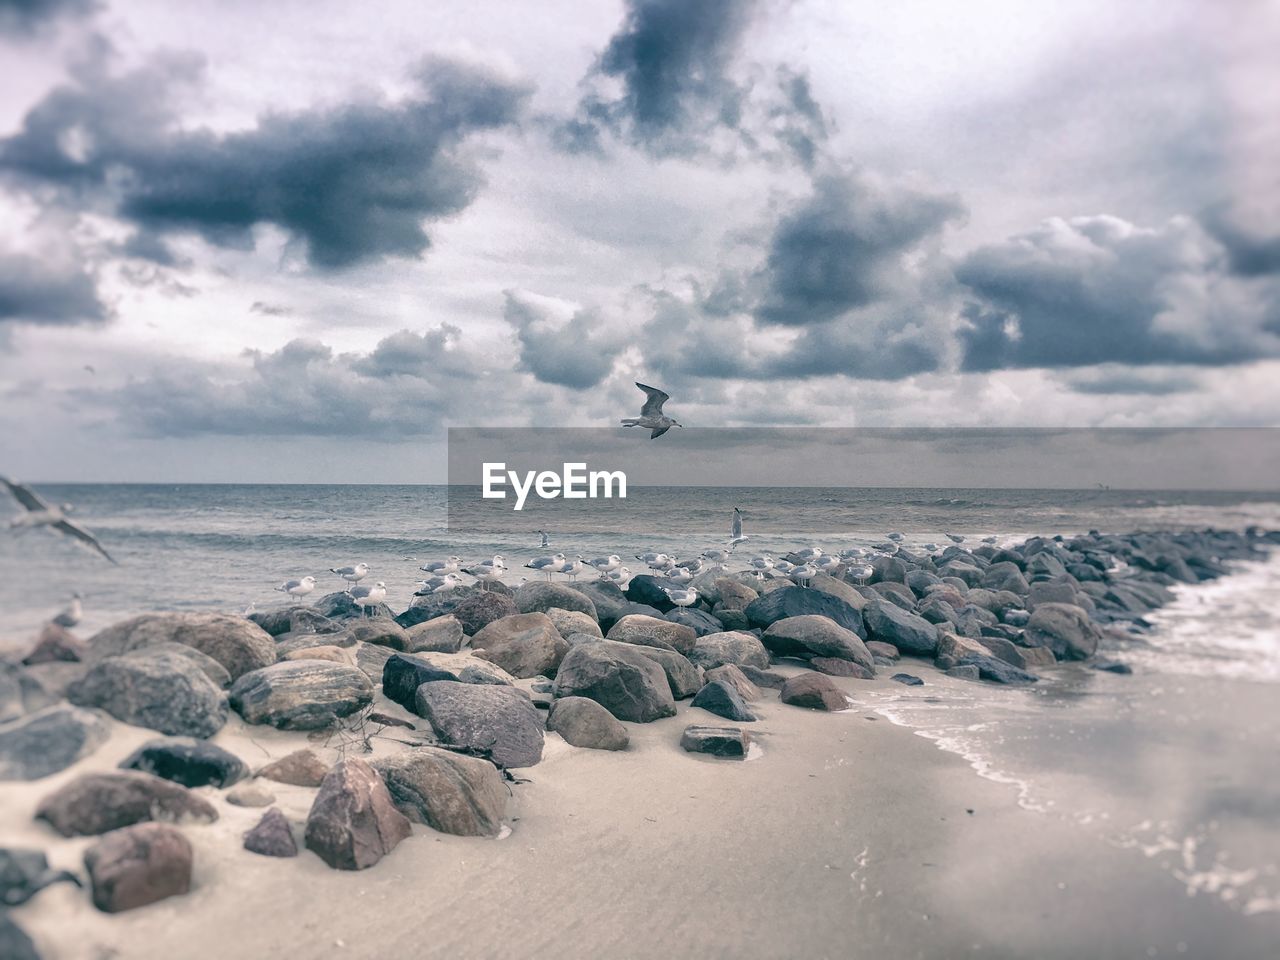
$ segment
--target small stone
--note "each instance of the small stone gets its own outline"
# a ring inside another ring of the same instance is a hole
[[[298,849],[291,825],[285,816],[278,808],[273,807],[265,812],[257,824],[244,835],[243,847],[251,852],[266,856],[287,858],[298,856]]]
[[[898,673],[893,675],[890,679],[905,685],[914,686],[924,685],[924,681],[920,677],[905,673]]]
[[[1131,675],[1133,671],[1130,665],[1119,661],[1111,660],[1101,660],[1091,664],[1092,668],[1096,670],[1122,675]]]
[[[292,785],[307,787],[319,787],[331,768],[311,749],[300,749],[268,764],[257,772],[257,777]]]
[[[751,738],[746,731],[740,728],[691,725],[684,730],[681,739],[681,747],[688,752],[701,753],[719,757],[737,759],[746,759]]]
[[[143,906],[172,896],[186,894],[190,889],[193,858],[192,845],[178,829],[162,823],[141,823],[107,833],[84,853],[84,862],[91,881],[93,901],[96,907],[104,912],[115,913]]]
[[[692,706],[700,708],[726,719],[742,722],[751,722],[757,719],[747,706],[733,686],[723,681],[713,680],[702,687],[691,702]]]
[[[228,791],[225,797],[228,803],[238,806],[252,808],[265,807],[275,802],[275,796],[268,790],[260,784],[250,782],[240,784]]]
[[[805,673],[787,680],[781,689],[780,698],[783,702],[795,706],[832,712],[847,709],[849,705],[848,697],[827,677],[816,673]]]

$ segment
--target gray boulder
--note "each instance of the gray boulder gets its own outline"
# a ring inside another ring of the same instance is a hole
[[[231,706],[249,723],[270,725],[279,729],[296,730],[315,730],[327,728],[339,719],[352,715],[370,704],[374,694],[373,685],[362,671],[355,668],[319,660],[301,660],[278,663],[243,675],[233,684],[230,694]]]
[[[412,833],[410,823],[396,807],[384,781],[368,763],[358,758],[348,758],[338,762],[325,777],[313,802],[305,825],[304,844],[333,869],[358,870],[373,866]]]
[[[981,679],[1004,684],[1014,684],[1033,683],[1039,679],[1036,675],[1021,669],[993,656],[972,653],[959,658],[956,667],[975,667]]]
[[[397,650],[408,650],[410,645],[409,635],[406,629],[391,618],[373,617],[352,622],[347,625],[347,630],[356,641],[384,646]]]
[[[440,680],[425,683],[417,688],[414,712],[427,719],[439,740],[449,746],[465,748],[504,767],[528,767],[540,762],[543,746],[543,721],[527,693],[514,687]]]
[[[626,614],[629,601],[621,589],[612,582],[600,580],[591,580],[572,584],[570,588],[588,598],[593,604],[596,619],[602,630],[607,630],[619,619]]]
[[[678,700],[694,696],[705,682],[702,670],[678,652],[657,647],[641,645],[631,645],[643,655],[659,664],[663,670],[673,697]],[[600,641],[608,645],[617,641]]]
[[[461,594],[456,589],[453,593],[458,595],[448,607],[421,619],[433,619],[449,612],[462,624],[464,635],[473,636],[490,623],[503,617],[520,613],[513,596],[489,590],[477,590],[467,594]],[[416,607],[406,613],[416,613]]]
[[[82,679],[71,684],[67,691],[68,699],[79,706],[100,708],[122,722],[155,730],[170,735],[206,738],[216,733],[225,725],[228,714],[226,698],[222,690],[188,659],[170,651],[141,648],[128,653],[96,660]]]
[[[749,604],[745,611],[752,626],[765,628],[778,621],[791,617],[815,615],[825,617],[865,639],[862,615],[858,609],[838,597],[816,590],[807,589],[796,586],[786,586],[773,590]]]
[[[805,673],[786,680],[780,692],[780,698],[783,703],[811,709],[826,711],[839,711],[849,708],[849,701],[842,691],[825,675],[814,673]]]
[[[696,632],[689,626],[650,616],[631,614],[620,619],[608,632],[607,639],[624,643],[646,645],[645,641],[653,639],[660,640],[681,654],[686,654],[692,650],[696,639]]]
[[[558,733],[567,742],[576,747],[617,751],[626,749],[629,744],[629,736],[625,727],[606,709],[596,701],[583,697],[573,696],[555,700],[551,706],[546,729]]]
[[[495,663],[513,676],[523,678],[554,675],[557,667],[568,650],[568,645],[547,615],[541,612],[530,612],[502,618],[489,624],[471,639],[471,647],[476,657]]]
[[[855,662],[869,669],[874,669],[873,657],[859,636],[824,616],[816,615],[805,615],[785,618],[774,622],[765,631],[761,639],[763,646],[778,656],[809,658],[816,657],[838,658]]]
[[[920,656],[934,656],[938,640],[938,627],[920,617],[908,612],[885,600],[877,600],[869,603],[863,611],[870,639],[892,644],[902,653]]]
[[[405,648],[405,652],[436,652],[455,653],[460,650],[465,636],[461,621],[453,614],[446,615],[415,625],[407,630],[408,642]]]
[[[96,710],[86,710],[64,705],[46,708],[6,724],[0,724],[0,781],[27,781],[39,779],[62,770],[94,752],[109,736],[110,728],[105,716]]]
[[[560,608],[550,608],[546,613],[557,631],[566,638],[574,634],[584,634],[603,638],[603,633],[598,623],[590,616],[580,611],[565,610]]]
[[[207,801],[178,784],[136,770],[80,774],[40,801],[34,816],[49,823],[58,833],[68,837],[100,834],[145,821],[184,821],[208,823],[218,820],[217,811]]]
[[[1038,606],[1031,614],[1025,628],[1025,637],[1029,646],[1040,646],[1049,648],[1058,660],[1083,660],[1095,654],[1101,637],[1101,630],[1091,622],[1086,611],[1078,606],[1063,603],[1047,602]],[[1036,554],[1037,559],[1046,554]]]
[[[555,692],[557,698],[583,696],[600,703],[617,719],[634,722],[648,722],[676,714],[674,699],[663,668],[644,654],[640,648],[618,643],[600,641],[574,646],[565,657],[557,674]]]
[[[720,680],[712,680],[703,686],[691,702],[691,706],[701,708],[726,719],[742,722],[752,722],[758,718],[747,706],[735,687],[730,683]]]
[[[807,588],[831,595],[845,602],[859,611],[867,602],[866,597],[850,584],[827,574],[820,573],[808,582]]]
[[[754,634],[738,631],[724,631],[699,637],[689,654],[690,662],[709,670],[728,664],[739,666],[747,665],[767,670],[771,662],[765,646]]]
[[[424,745],[408,753],[402,753],[377,761],[374,766],[382,777],[397,808],[412,822],[424,824],[440,832],[460,836],[497,836],[501,829],[509,793],[497,768],[490,761]]]
[[[544,581],[530,581],[521,585],[515,592],[515,603],[520,613],[543,613],[552,608],[557,608],[585,613],[594,621],[598,618],[594,603],[584,592],[574,589],[567,584]]]
[[[262,628],[248,620],[233,615],[200,613],[152,613],[133,618],[106,628],[90,639],[88,653],[90,661],[112,656],[118,656],[143,647],[161,643],[180,643],[198,650],[215,660],[227,670],[233,680],[248,672],[275,663],[277,656],[274,641]]]
[[[684,625],[692,629],[697,637],[701,637],[710,633],[717,633],[723,631],[723,626],[720,620],[703,610],[691,607],[677,607],[663,615],[663,619],[673,623]]]

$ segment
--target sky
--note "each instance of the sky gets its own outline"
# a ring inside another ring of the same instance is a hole
[[[0,471],[31,480],[443,482],[447,427],[606,426],[639,411],[638,379],[671,393],[666,412],[689,426],[994,427],[1270,427],[1280,424],[1280,58],[1280,3],[1167,0],[1062,3],[791,0],[371,3],[118,0],[0,0]]]

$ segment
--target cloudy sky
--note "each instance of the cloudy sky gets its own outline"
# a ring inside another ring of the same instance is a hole
[[[605,425],[638,409],[637,379],[665,387],[676,419],[695,425],[986,426],[1271,426],[1280,423],[1280,35],[1280,4],[1080,0],[1063,3],[788,0],[369,3],[115,0],[0,0],[0,470],[36,480],[442,481],[446,426]]]

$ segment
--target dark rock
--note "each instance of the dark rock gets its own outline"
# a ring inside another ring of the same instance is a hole
[[[674,650],[668,650],[658,647],[643,645],[629,645],[648,658],[658,663],[662,668],[673,697],[678,700],[694,696],[705,683],[702,669]],[[616,641],[600,641],[609,645]]]
[[[1111,660],[1100,660],[1091,664],[1092,668],[1101,671],[1122,675],[1131,675],[1133,671],[1130,665],[1119,661]]]
[[[750,622],[744,610],[727,609],[718,603],[712,610],[712,615],[721,623],[723,631],[744,631],[750,628]]]
[[[1016,594],[1025,596],[1029,591],[1029,586],[1019,566],[1013,562],[1003,561],[991,564],[983,574],[981,582],[982,586],[992,590],[1001,591],[1009,591]]]
[[[738,665],[741,672],[754,684],[761,688],[780,689],[786,683],[786,677],[771,670],[764,670],[748,665]]]
[[[250,775],[246,764],[236,756],[216,745],[193,738],[174,737],[147,741],[118,765],[122,769],[138,770],[189,787],[212,786],[225,788]]]
[[[814,657],[807,661],[809,667],[821,673],[832,676],[839,676],[867,680],[874,679],[875,675],[874,667],[869,667],[853,661],[829,657]]]
[[[76,637],[66,628],[53,623],[48,623],[43,627],[34,647],[21,661],[25,665],[52,662],[80,662],[88,650],[84,641]]]
[[[981,679],[980,669],[977,665],[971,664],[958,665],[946,669],[946,675],[956,678],[975,681]]]
[[[597,620],[602,630],[607,631],[617,620],[626,615],[628,600],[622,590],[612,582],[600,580],[592,580],[571,584],[571,588],[589,599],[595,608]]]
[[[478,591],[461,598],[451,609],[452,614],[462,626],[464,634],[472,636],[478,633],[486,626],[496,620],[519,613],[520,611],[513,597],[491,591]]]
[[[80,887],[80,881],[75,875],[65,871],[55,871],[50,869],[44,852],[37,849],[11,848],[0,848],[0,916],[5,908],[23,904],[44,888],[56,882],[70,882]],[[0,958],[9,956],[0,949]]]
[[[356,641],[390,647],[396,650],[409,650],[410,640],[407,630],[390,617],[365,618],[349,624],[347,628]]]
[[[439,666],[420,656],[403,654],[393,654],[384,664],[382,676],[383,694],[389,699],[410,710],[414,709],[417,689],[423,683],[439,680],[459,680],[457,673]]]
[[[75,705],[100,708],[123,722],[177,736],[210,737],[223,727],[228,717],[227,703],[222,690],[188,659],[172,652],[141,648],[123,655],[107,657],[94,662],[84,677],[68,688],[68,699]]]
[[[871,595],[868,599],[885,599],[909,611],[914,610],[917,599],[913,591],[903,583],[889,581],[870,585],[868,589]]]
[[[645,642],[656,638],[685,656],[692,651],[696,638],[696,633],[691,627],[659,618],[633,614],[629,614],[620,619],[608,632],[607,639],[632,644],[649,645]]]
[[[439,680],[425,683],[418,687],[415,700],[415,712],[427,719],[440,741],[450,746],[466,748],[505,767],[528,767],[540,762],[543,746],[543,722],[527,693],[512,687]]]
[[[887,642],[875,640],[869,640],[865,644],[869,652],[875,657],[880,657],[892,661],[896,661],[900,658],[900,654],[896,646]]]
[[[684,625],[692,629],[697,637],[722,632],[723,626],[719,620],[705,611],[691,607],[678,607],[665,614],[664,618],[673,623]]]
[[[805,673],[787,680],[781,688],[780,699],[785,703],[801,707],[826,711],[838,711],[846,709],[850,706],[847,696],[827,677],[817,673]]]
[[[810,658],[814,656],[849,660],[873,670],[873,659],[860,636],[820,614],[788,617],[774,622],[765,631],[761,639],[764,646],[777,656]]]
[[[1058,582],[1038,581],[1030,586],[1025,605],[1029,611],[1034,612],[1037,607],[1046,603],[1059,603],[1083,606],[1083,602],[1093,602],[1079,596],[1074,587],[1069,582]]]
[[[1001,616],[1004,623],[1017,627],[1024,627],[1029,622],[1030,616],[1030,612],[1024,609],[1016,608],[1006,610]]]
[[[759,699],[762,695],[760,689],[746,675],[739,667],[733,664],[726,664],[706,671],[705,678],[706,682],[719,681],[726,683],[733,687],[744,701],[749,703]]]
[[[273,638],[256,624],[237,616],[205,613],[152,613],[133,618],[100,631],[89,642],[89,660],[118,656],[140,648],[160,643],[178,643],[194,648],[215,660],[227,670],[233,680],[248,672],[275,663],[277,654]]]
[[[25,932],[9,915],[8,911],[0,910],[0,956],[8,960],[41,960],[33,942]]]
[[[312,604],[313,609],[323,616],[335,621],[344,621],[344,627],[349,625],[345,621],[367,617],[397,619],[394,613],[387,604],[381,603],[373,607],[365,608],[355,603],[354,598],[344,590],[322,596]]]
[[[106,913],[116,913],[147,905],[172,896],[186,894],[190,889],[194,849],[178,828],[162,823],[138,823],[107,833],[84,852],[84,864],[89,874],[94,905]]]
[[[723,758],[745,759],[748,753],[751,737],[744,729],[733,727],[719,727],[694,724],[686,728],[681,737],[681,747],[688,752],[700,753]]]
[[[1031,645],[1049,647],[1058,660],[1076,660],[1085,659],[1095,654],[1101,635],[1100,630],[1090,621],[1086,612],[1080,607],[1068,604],[1049,602],[1040,605],[1033,611],[1026,627],[1027,640]]]
[[[475,656],[497,664],[515,677],[553,676],[560,662],[568,651],[568,645],[546,614],[541,612],[528,612],[506,617],[493,621],[472,638],[471,645]]]
[[[691,706],[701,708],[726,719],[743,722],[754,722],[757,718],[747,706],[738,692],[731,684],[713,679],[701,688],[691,702]]]
[[[375,763],[397,808],[412,822],[424,824],[440,832],[460,836],[496,836],[500,833],[509,793],[497,768],[489,761],[446,750],[423,746],[409,752],[385,758]]]
[[[590,616],[580,611],[565,610],[560,608],[552,608],[545,612],[561,636],[567,639],[570,635],[581,634],[603,638],[603,633],[598,623]]]
[[[874,556],[871,561],[872,571],[871,583],[894,582],[902,583],[910,569],[903,560],[893,556]]]
[[[597,614],[594,603],[586,594],[566,584],[546,581],[530,581],[523,584],[515,591],[515,602],[521,614],[543,613],[552,608],[582,612],[596,620]]]
[[[663,613],[672,609],[674,605],[666,594],[664,589],[672,584],[664,578],[660,578],[649,575],[641,574],[635,576],[629,581],[625,594],[630,601],[652,607]]]
[[[338,762],[324,779],[309,812],[305,828],[305,845],[334,869],[359,870],[373,866],[411,834],[410,822],[396,807],[384,781],[368,763],[358,758],[347,758]]]
[[[556,680],[555,693],[557,697],[583,696],[598,702],[618,719],[634,722],[648,722],[675,714],[674,698],[663,668],[644,654],[641,649],[622,644],[600,641],[573,646],[561,663]]]
[[[295,605],[268,611],[256,612],[249,615],[247,619],[256,624],[269,634],[276,637],[291,632],[304,633],[327,633],[343,629],[342,625],[306,605]]]
[[[258,771],[255,776],[286,784],[308,787],[318,787],[330,770],[330,765],[324,761],[310,749],[300,749],[267,764]]]
[[[814,615],[826,617],[862,638],[866,636],[861,612],[839,598],[823,592],[794,586],[786,586],[773,590],[749,604],[745,611],[752,626],[765,628],[780,620],[793,617]]]
[[[263,856],[286,858],[298,856],[298,849],[291,825],[286,817],[278,808],[272,807],[265,812],[257,824],[245,834],[243,841],[244,849]]]
[[[0,726],[0,781],[36,780],[60,771],[94,752],[109,736],[109,724],[102,713],[63,705],[49,707]]]
[[[231,706],[249,723],[264,724],[287,730],[314,730],[327,728],[341,718],[352,715],[370,704],[373,698],[373,687],[366,675],[356,668],[317,660],[305,660],[279,663],[244,675],[234,683],[230,693]]]
[[[924,685],[924,681],[920,677],[905,673],[898,673],[893,675],[890,679],[905,685],[914,686]]]
[[[210,822],[217,820],[217,812],[209,803],[180,785],[142,772],[120,771],[116,772],[82,774],[40,801],[35,816],[46,821],[63,836],[94,835],[150,820]]]
[[[820,572],[807,583],[807,589],[829,594],[845,602],[855,609],[860,610],[865,605],[867,598],[858,589],[844,581]]]
[[[739,666],[748,665],[767,670],[770,664],[769,654],[763,643],[753,634],[737,631],[725,631],[698,637],[689,654],[690,662],[709,670],[728,664]]]
[[[884,599],[870,602],[864,610],[867,630],[872,639],[892,644],[901,652],[921,656],[932,656],[936,651],[938,636],[937,627],[920,617],[902,610]]]
[[[1039,678],[1034,674],[1016,667],[995,657],[976,654],[968,654],[958,659],[957,666],[973,666],[978,668],[981,679],[1004,684],[1035,683]]]
[[[987,648],[992,655],[1018,668],[1025,668],[1027,664],[1023,651],[1008,639],[995,636],[984,636],[981,641],[983,646]]]
[[[460,651],[465,635],[461,621],[453,614],[448,614],[414,626],[407,630],[408,643],[404,650],[408,652],[420,652],[424,651],[454,653]]]
[[[547,729],[558,733],[567,742],[576,747],[609,750],[625,750],[629,744],[629,736],[625,727],[606,709],[594,700],[584,697],[571,696],[558,699],[552,704],[547,723]]]

